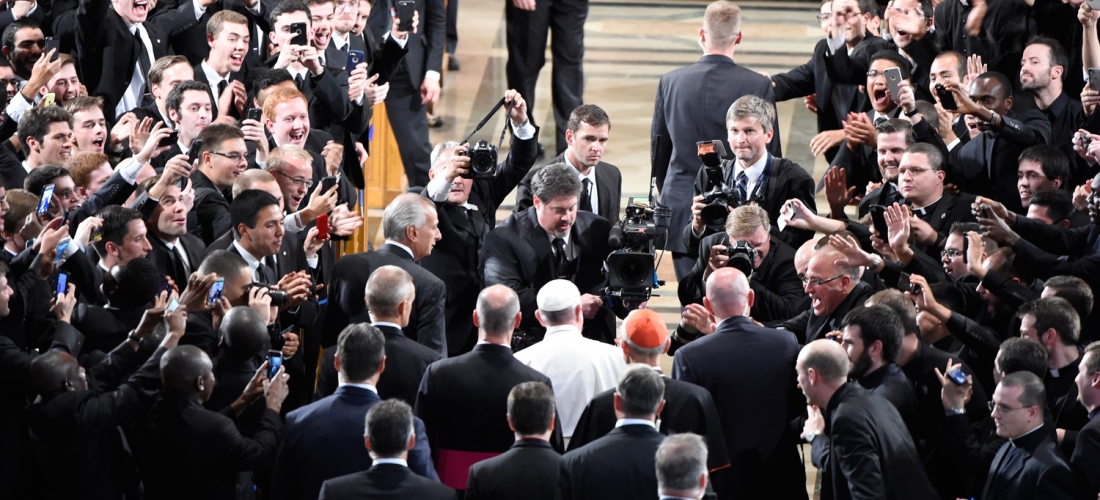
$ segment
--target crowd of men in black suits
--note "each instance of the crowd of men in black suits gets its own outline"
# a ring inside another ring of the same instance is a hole
[[[702,59],[660,78],[652,123],[652,174],[672,221],[655,243],[673,259],[682,321],[671,330],[658,312],[608,294],[607,260],[623,210],[621,171],[603,160],[612,117],[583,98],[583,25],[588,5],[574,0],[512,0],[506,6],[509,90],[503,95],[510,146],[491,176],[475,173],[469,144],[428,142],[426,106],[438,98],[444,52],[454,52],[443,1],[302,0],[82,1],[43,3],[15,1],[0,7],[4,109],[0,119],[0,499],[77,498],[116,499],[587,498],[807,498],[806,459],[817,467],[822,498],[1096,498],[1100,490],[1100,316],[1093,308],[1100,281],[1100,128],[1090,76],[1100,77],[1099,12],[1080,2],[997,0],[825,0],[818,16],[825,35],[806,65],[772,77],[733,62],[744,36],[740,8],[725,0],[708,4],[699,33]],[[411,188],[388,203],[379,226],[384,245],[344,255],[345,240],[364,224],[361,201],[373,106],[385,104]],[[782,156],[776,102],[799,97],[818,118],[810,149],[831,163],[818,185],[807,169]],[[529,101],[552,29],[556,158],[543,154]],[[515,189],[515,209],[498,223],[497,212]],[[823,190],[829,209],[819,211],[814,198]],[[730,155],[706,156],[717,141]]]

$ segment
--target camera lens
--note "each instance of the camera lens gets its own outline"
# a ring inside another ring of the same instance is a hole
[[[717,231],[723,230],[729,214],[728,205],[725,200],[719,199],[703,208],[700,213],[705,225],[712,230]]]
[[[286,304],[288,297],[287,293],[285,291],[277,290],[270,290],[266,293],[271,299],[271,306],[282,306]]]
[[[652,280],[652,261],[647,258],[649,256],[631,255],[619,261],[616,271],[618,276],[625,286],[638,286],[647,280]]]
[[[493,158],[487,154],[476,154],[471,160],[471,171],[477,174],[485,175],[486,174],[490,174],[495,166],[493,163]]]

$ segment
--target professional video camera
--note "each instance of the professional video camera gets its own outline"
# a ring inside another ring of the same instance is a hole
[[[729,244],[724,251],[719,253],[729,257],[726,267],[731,267],[737,269],[743,273],[750,280],[753,274],[756,256],[756,250],[747,240],[738,240]]]
[[[509,103],[507,109],[504,128],[503,128],[497,145],[490,144],[485,140],[479,140],[465,151],[456,153],[460,155],[470,157],[470,171],[461,177],[475,179],[494,178],[499,174],[499,164],[498,159],[500,146],[503,142],[504,137],[509,125],[509,115],[515,103]],[[460,143],[467,144],[470,138],[482,128],[488,121],[506,102],[503,97],[465,139]]]
[[[697,150],[699,158],[703,163],[708,182],[708,190],[704,195],[703,203],[707,205],[702,209],[700,215],[708,229],[715,232],[723,231],[731,204],[736,204],[737,196],[727,188],[724,182],[721,162],[726,153],[720,140],[697,142]]]
[[[609,244],[614,251],[605,259],[604,270],[609,279],[608,296],[630,302],[633,307],[649,299],[652,289],[665,283],[656,279],[655,241],[659,236],[666,235],[671,219],[671,208],[658,205],[653,195],[656,180],[652,179],[649,201],[641,201],[635,198],[629,200],[624,218],[617,225],[612,227],[609,238]]]

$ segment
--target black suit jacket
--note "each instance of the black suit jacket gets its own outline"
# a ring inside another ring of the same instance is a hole
[[[1017,187],[1017,173],[1020,153],[1029,146],[1050,142],[1051,134],[1050,122],[1042,112],[1032,109],[1018,113],[1011,111],[1002,117],[1004,127],[1001,132],[985,131],[958,148],[955,166],[965,184],[966,191],[1000,201],[1010,210],[1020,214],[1026,213],[1021,204]]]
[[[228,201],[224,194],[214,185],[204,173],[197,169],[191,173],[191,179],[195,194],[193,209],[198,215],[196,221],[198,225],[189,227],[189,233],[199,238],[209,247],[216,239],[227,233],[231,227]]]
[[[825,66],[825,56],[828,50],[827,39],[817,42],[810,60],[790,71],[772,76],[775,98],[777,102],[814,94],[818,95],[817,104],[818,108],[817,117],[818,132],[842,129],[842,121],[847,120],[847,116],[856,103],[857,85],[838,84],[829,78]],[[834,105],[833,95],[837,96],[836,102],[840,107]]]
[[[658,487],[655,472],[655,453],[664,438],[655,428],[642,424],[619,426],[603,437],[583,447],[567,453],[563,456],[560,476],[561,498],[565,500],[577,499],[628,500],[657,499]]]
[[[871,286],[861,280],[853,289],[841,304],[837,306],[833,313],[822,317],[817,316],[811,308],[788,320],[771,326],[792,332],[801,346],[818,339],[824,338],[827,333],[834,330],[839,330],[842,319],[851,309],[862,307],[866,299],[870,297],[874,292]]]
[[[788,227],[781,231],[778,228],[778,220],[783,204],[793,198],[797,198],[811,210],[816,212],[815,189],[813,178],[801,166],[785,158],[773,157],[773,165],[771,176],[766,185],[756,189],[756,202],[768,212],[772,227],[771,232],[792,247],[796,248],[813,236],[813,232]],[[704,227],[703,234],[697,237],[692,232],[690,209],[684,226],[677,226],[675,212],[668,232],[672,233],[676,227],[684,227],[681,232],[686,243],[686,252],[691,255],[696,255],[699,239],[714,233],[708,228]],[[709,182],[704,168],[700,167],[696,173],[693,196],[697,196],[706,192]],[[727,160],[722,162],[723,179],[730,179],[732,171],[736,168],[736,160]],[[736,186],[728,186],[730,190],[736,194]],[[732,201],[730,206],[737,206]]]
[[[622,178],[620,170],[615,166],[601,161],[595,167],[595,172],[597,192],[597,214],[611,221],[618,221],[620,217],[621,190]],[[531,182],[535,174],[545,166],[560,163],[568,163],[565,158],[565,152],[550,161],[530,170],[520,183],[518,187],[513,213],[521,213],[533,205],[533,194],[531,190]]]
[[[1070,465],[1078,480],[1078,488],[1081,498],[1095,498],[1100,491],[1100,419],[1093,417],[1091,421],[1077,433],[1076,446],[1070,458]]]
[[[749,284],[756,297],[751,311],[754,319],[763,322],[789,319],[799,313],[806,295],[794,265],[795,250],[773,235],[770,240],[771,247],[768,254],[754,272]],[[704,237],[700,244],[696,263],[689,274],[679,281],[678,294],[682,305],[693,303],[701,304],[705,293],[705,285],[702,279],[709,263],[711,249],[716,245],[730,246],[729,233],[721,232]]]
[[[726,448],[731,464],[727,477],[730,491],[738,498],[754,498],[770,494],[785,498],[805,498],[805,471],[796,449],[796,438],[788,423],[800,414],[805,401],[798,389],[794,367],[799,349],[795,339],[773,329],[755,326],[746,316],[723,320],[715,333],[690,343],[679,349],[674,356],[673,375],[676,379],[699,385],[710,392],[714,399],[721,422]]]
[[[202,240],[189,233],[179,236],[176,245],[182,248],[186,254],[188,264],[184,266],[189,275],[199,268],[207,249]],[[170,250],[161,239],[150,232],[148,236],[152,249],[146,257],[156,268],[161,276],[171,276],[172,273],[169,254]],[[177,286],[181,291],[187,286],[186,282],[181,283],[177,282]]]
[[[349,500],[366,498],[383,500],[387,499],[400,500],[410,499],[427,500],[454,500],[458,498],[455,491],[435,481],[418,476],[406,467],[395,464],[374,465],[368,470],[330,479],[323,483],[318,498],[326,500]]]
[[[165,394],[155,405],[150,415],[138,431],[137,456],[141,469],[147,499],[189,499],[200,498],[230,500],[236,500],[236,486],[240,471],[264,470],[273,463],[282,427],[282,421],[276,412],[265,408],[257,432],[250,437],[243,437],[234,422],[227,414],[205,410],[197,401],[181,395]]]
[[[888,50],[897,51],[897,44],[879,37],[867,36],[849,54],[847,50],[839,50],[830,55],[826,54],[824,58],[826,70],[830,79],[837,83],[856,85],[865,85],[867,72],[870,66],[872,56],[880,50]],[[940,51],[930,33],[920,40],[912,42],[904,49],[917,65],[912,71],[909,79],[917,99],[932,102],[936,102],[931,93],[929,84],[930,80],[929,74],[931,65]],[[865,97],[858,111],[870,110],[870,102]]]
[[[515,385],[531,381],[541,382],[553,388],[549,378],[515,359],[510,347],[491,344],[478,344],[471,352],[431,364],[426,371],[419,387],[415,408],[416,414],[426,425],[433,455],[437,455],[441,449],[493,453],[503,453],[511,447],[515,440],[513,431],[509,427],[506,419],[508,394]],[[556,425],[551,441],[556,450],[564,450],[560,429]]]
[[[537,157],[538,128],[531,139],[523,140],[512,137],[510,151],[500,167],[500,175],[490,179],[474,179],[467,203],[477,206],[477,211],[470,211],[446,201],[435,203],[441,236],[431,254],[421,259],[421,265],[445,283],[447,292],[445,313],[446,319],[448,352],[451,356],[469,352],[478,337],[472,321],[472,315],[478,295],[483,287],[481,274],[478,270],[479,254],[488,232],[495,227],[497,208],[531,168]],[[426,187],[420,193],[428,197]]]
[[[508,500],[512,499],[539,500],[557,500],[559,496],[559,477],[561,465],[561,456],[550,446],[549,442],[539,439],[522,439],[516,441],[508,451],[499,456],[476,463],[471,467],[464,498],[468,500]]]
[[[831,500],[856,498],[928,499],[937,497],[925,474],[916,450],[900,416],[887,400],[849,382],[840,387],[833,395],[823,412],[826,430],[813,441],[814,463],[822,472],[821,498]]]
[[[77,51],[76,58],[82,81],[88,83],[90,95],[104,97],[104,114],[110,123],[115,121],[115,110],[131,81],[137,62],[138,52],[134,42],[134,35],[130,33],[125,21],[114,10],[109,3],[92,0],[81,0],[76,15],[76,37]],[[168,38],[161,28],[151,22],[142,23],[148,34],[153,50],[149,55],[150,63],[168,54]]]
[[[544,285],[557,277],[553,273],[555,258],[547,232],[538,224],[535,208],[531,207],[525,212],[511,215],[486,238],[481,255],[480,264],[485,286],[501,284],[513,289],[519,296],[522,314],[522,322],[520,328],[530,333],[544,331],[535,316],[537,291]],[[567,271],[562,275],[571,276],[581,293],[602,295],[607,281],[602,271],[604,261],[610,253],[608,238],[611,225],[605,218],[586,212],[578,212],[576,220],[570,231],[570,243],[575,249],[574,272]],[[615,318],[606,302],[594,319],[586,319],[582,333],[585,337],[611,343],[615,337]]]
[[[338,260],[334,269],[334,276],[328,288],[328,303],[326,307],[323,346],[335,345],[338,334],[350,323],[371,322],[365,301],[365,284],[374,270],[385,265],[395,265],[407,271],[412,277],[416,292],[409,324],[402,330],[408,337],[446,357],[447,351],[444,316],[446,292],[444,282],[416,263],[408,252],[391,244],[386,244],[376,251],[347,255]]]
[[[397,398],[411,405],[415,404],[417,392],[424,373],[430,364],[443,358],[440,354],[406,337],[399,328],[388,325],[376,325],[385,337],[386,369],[380,377],[377,386],[379,396],[383,399]],[[334,364],[336,348],[325,349],[314,399],[315,401],[332,394],[337,390],[338,374]]]
[[[1056,441],[1041,429],[1029,434],[1004,443],[993,460],[981,498],[985,500],[1043,499],[1064,500],[1078,498],[1074,476],[1059,451]],[[1018,447],[1017,452],[1021,457],[1016,460],[1006,460],[1009,449],[1014,446]]]
[[[710,393],[702,387],[666,376],[664,397],[666,404],[660,415],[660,432],[666,436],[675,433],[691,432],[706,437],[708,449],[708,468],[712,471],[728,467],[730,462],[727,454],[721,421]],[[588,404],[581,415],[568,446],[568,452],[577,449],[602,437],[614,429],[617,419],[614,409],[614,399],[615,389],[610,389],[595,396]]]
[[[441,73],[445,36],[445,9],[443,0],[415,0],[420,22],[418,32],[410,34],[406,46],[407,52],[398,69],[404,69],[407,74],[407,80],[412,89],[419,90],[426,72],[430,70]],[[378,47],[383,45],[383,36],[388,32],[386,25],[390,14],[387,8],[372,9],[368,21],[369,30],[364,32],[372,34]]]
[[[256,28],[259,27],[265,34],[270,33],[271,27],[267,20],[269,10],[263,1],[259,3],[260,13],[256,14],[239,0],[225,0],[209,5],[200,19],[195,20],[193,3],[182,0],[174,12],[164,12],[165,16],[176,15],[191,22],[171,31],[167,30],[169,47],[174,54],[184,55],[192,66],[196,66],[209,54],[206,29],[209,21],[218,11],[229,10],[243,15],[249,20],[249,32],[252,38],[249,43],[250,49],[246,55],[245,61],[246,67],[262,59],[258,49],[264,45],[263,40],[256,40]],[[156,16],[158,24],[165,27],[160,15]],[[200,72],[196,70],[196,80],[200,76]],[[155,10],[160,10],[160,3]],[[170,0],[166,4],[175,3]]]
[[[655,177],[660,190],[660,204],[674,208],[665,249],[688,254],[684,238],[675,230],[691,224],[691,213],[692,183],[700,170],[696,145],[697,141],[723,139],[727,136],[725,114],[734,101],[742,96],[752,94],[774,103],[774,94],[771,81],[766,77],[734,63],[732,59],[719,55],[704,55],[699,61],[689,66],[672,71],[661,77],[657,90],[654,114],[651,130],[651,177]],[[782,157],[778,120],[773,125],[775,134],[767,150],[776,157]],[[813,199],[811,186],[809,200]]]
[[[0,174],[3,178],[3,183],[6,190],[19,189],[24,189],[24,181],[27,175],[26,170],[17,156],[7,148],[0,147]],[[5,116],[5,122],[9,121],[15,121]],[[41,193],[33,193],[37,196]]]

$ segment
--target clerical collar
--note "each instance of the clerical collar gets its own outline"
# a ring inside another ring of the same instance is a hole
[[[1027,432],[1009,440],[1013,447],[1020,447],[1018,441],[1025,437],[1034,433],[1043,427],[1043,423],[1040,423],[1039,425]]]
[[[942,198],[942,193],[941,196],[934,201],[922,207],[913,207],[912,211],[920,216],[924,216],[929,214],[935,207]]]

